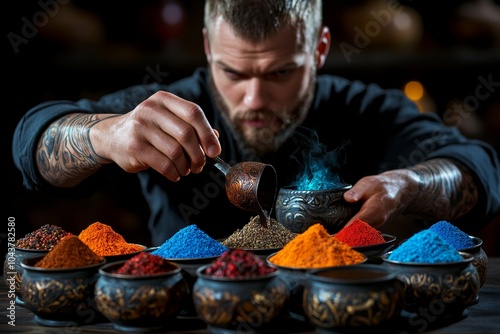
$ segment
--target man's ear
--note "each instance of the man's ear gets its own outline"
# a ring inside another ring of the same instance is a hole
[[[203,34],[204,46],[204,50],[206,57],[208,63],[212,62],[211,61],[210,45],[209,43],[208,32],[206,28],[203,28],[202,32]]]
[[[324,66],[327,57],[329,53],[331,42],[331,35],[328,27],[324,26],[323,26],[320,32],[319,39],[317,47],[315,51],[315,60],[316,66],[318,69]]]

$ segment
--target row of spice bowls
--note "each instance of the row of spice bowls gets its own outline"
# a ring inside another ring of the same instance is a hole
[[[209,238],[193,225],[174,238],[204,241],[206,247],[192,247],[198,249],[210,249],[216,253],[185,256],[168,254],[163,251],[177,249],[167,240],[163,246],[131,254],[120,261],[113,260],[71,270],[38,268],[33,264],[45,256],[23,259],[21,266],[25,271],[21,283],[21,294],[27,307],[35,313],[37,322],[50,326],[66,325],[69,320],[83,325],[103,315],[120,331],[147,331],[168,327],[175,316],[184,314],[197,316],[206,322],[212,332],[241,329],[251,332],[263,329],[280,315],[300,317],[319,329],[359,328],[381,326],[401,317],[403,310],[412,312],[446,296],[446,310],[443,315],[459,313],[476,302],[479,289],[486,273],[485,257],[479,238],[471,238],[475,244],[467,250],[478,255],[473,256],[464,251],[458,252],[461,260],[444,263],[416,263],[391,259],[396,238],[383,234],[383,241],[376,245],[366,245],[358,247],[342,247],[339,243],[322,240],[332,236],[319,224],[296,236],[282,247],[254,252],[236,247],[219,247],[222,243]],[[229,267],[234,261],[252,268],[267,268],[265,272],[224,272],[222,267]],[[296,258],[310,250],[321,262],[331,253],[331,262],[302,263]],[[412,282],[423,274],[433,287],[440,294],[431,296],[425,291],[427,284],[421,284],[418,289]],[[160,259],[168,260],[163,272],[155,272],[153,264]],[[309,249],[297,249],[300,239],[308,239]],[[116,272],[122,265],[137,270],[126,273]],[[456,283],[450,286],[443,278],[452,274]],[[328,246],[316,251],[313,246]],[[198,236],[183,234],[188,230]]]

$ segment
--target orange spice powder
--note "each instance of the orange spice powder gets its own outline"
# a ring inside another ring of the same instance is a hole
[[[77,237],[84,242],[89,248],[97,254],[103,256],[123,255],[143,250],[143,246],[127,242],[122,235],[114,231],[111,226],[99,222],[95,222],[82,231]]]
[[[348,245],[338,240],[328,233],[324,226],[318,223],[309,227],[306,231],[298,235],[273,256],[268,260],[274,264],[287,267],[302,268],[318,268],[334,266],[350,265],[363,262],[367,259],[362,253],[358,252]]]

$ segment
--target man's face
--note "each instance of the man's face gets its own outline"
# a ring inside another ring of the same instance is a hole
[[[312,100],[316,75],[313,56],[306,48],[298,43],[299,37],[294,27],[282,30],[264,41],[254,44],[238,37],[224,20],[218,19],[214,24],[206,50],[212,77],[213,92],[219,107],[231,126],[246,143],[247,147],[255,150],[256,154],[261,156],[267,153],[276,151],[296,127],[302,123],[305,118]]]

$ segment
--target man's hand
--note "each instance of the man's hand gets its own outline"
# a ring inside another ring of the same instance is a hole
[[[380,174],[361,178],[352,188],[345,192],[344,198],[348,203],[361,203],[361,208],[347,224],[358,218],[378,228],[399,215],[411,216],[417,218],[440,220],[452,220],[458,218],[471,209],[477,201],[478,191],[473,179],[468,170],[449,159],[433,159],[408,168],[389,171]]]
[[[107,163],[114,162],[127,172],[135,172],[152,168],[172,181],[177,181],[183,176],[193,173],[199,173],[205,165],[206,156],[215,157],[220,154],[221,149],[217,134],[208,122],[202,110],[198,105],[180,98],[170,93],[161,91],[156,93],[141,103],[132,111],[124,115],[106,114],[102,115],[72,114],[58,120],[47,129],[40,141],[37,153],[39,169],[44,178],[52,184],[61,187],[69,187],[77,184]]]

